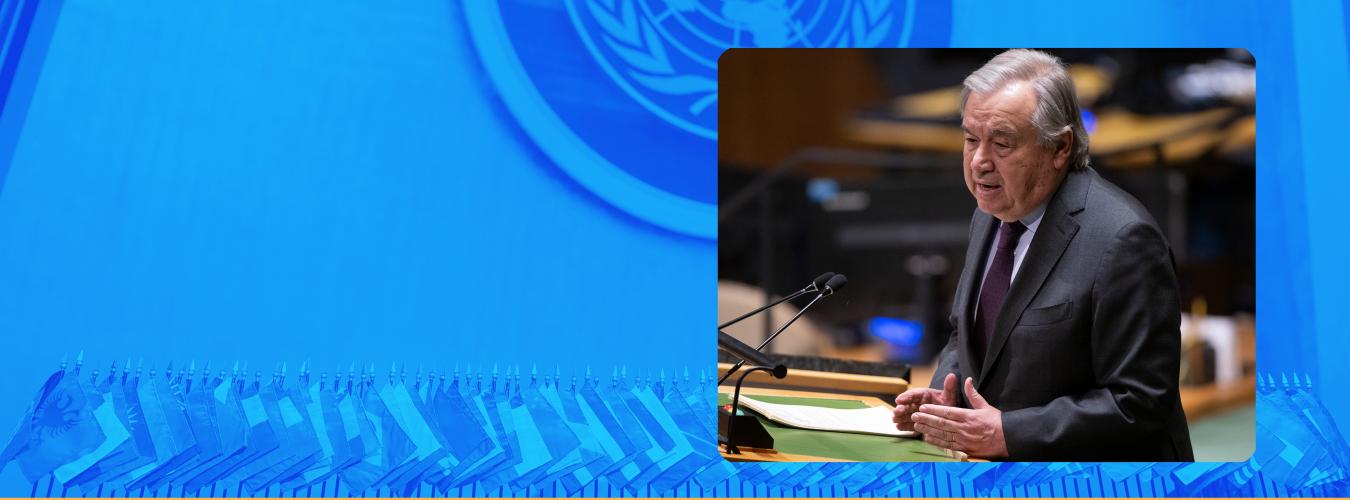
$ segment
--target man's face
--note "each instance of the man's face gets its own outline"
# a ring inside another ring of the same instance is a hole
[[[987,94],[972,93],[968,97],[963,118],[964,139],[963,162],[965,182],[981,210],[1004,221],[1017,221],[1043,202],[1054,192],[1064,175],[1071,144],[1070,134],[1063,134],[1052,148],[1041,146],[1032,118],[1036,103],[1036,96],[1031,85],[1025,82],[1013,82]]]

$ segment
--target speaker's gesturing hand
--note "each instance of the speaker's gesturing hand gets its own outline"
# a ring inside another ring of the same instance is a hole
[[[914,424],[912,417],[919,409],[921,405],[930,404],[949,406],[957,405],[957,376],[950,373],[945,377],[942,390],[927,388],[910,389],[896,396],[893,421],[900,431],[915,431]]]
[[[1000,410],[990,405],[974,388],[973,379],[967,378],[964,385],[964,391],[972,409],[959,408],[955,406],[931,403],[920,405],[919,410],[910,415],[914,430],[924,434],[924,440],[937,446],[963,452],[973,457],[996,458],[1007,456],[1007,452]]]

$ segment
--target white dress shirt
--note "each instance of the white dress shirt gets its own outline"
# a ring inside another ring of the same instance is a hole
[[[1016,279],[1031,242],[1034,238],[1046,208],[1046,202],[1034,209],[1019,221],[1027,228],[1020,237],[1014,251],[1014,258],[1010,286]],[[991,266],[997,250],[999,242],[1002,236],[1001,232],[996,232],[995,237],[991,242],[991,246],[986,261],[978,290],[982,291],[985,278]],[[1004,222],[1000,221],[1000,228]]]

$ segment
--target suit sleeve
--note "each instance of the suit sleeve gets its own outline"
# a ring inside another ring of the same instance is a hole
[[[930,388],[941,390],[943,387],[943,381],[948,373],[956,374],[958,381],[963,380],[959,371],[959,346],[958,333],[954,327],[947,343],[937,356],[937,360],[935,370],[930,384]],[[961,395],[961,401],[964,401],[964,395]]]
[[[1084,393],[1059,397],[1045,405],[1004,412],[1002,418],[1009,457],[1019,460],[1049,459],[1069,451],[1117,442],[1125,444],[1161,431],[1177,404],[1180,355],[1180,303],[1175,271],[1168,246],[1156,226],[1136,222],[1119,230],[1113,245],[1103,254],[1092,289],[1091,356],[1095,387]]]
[[[958,324],[958,315],[962,312],[953,310],[949,318],[951,329],[948,341],[936,357],[935,369],[930,384],[930,388],[941,390],[943,386],[943,381],[948,373],[956,374],[958,382],[965,380],[960,371],[960,344]],[[977,208],[973,211],[967,237],[973,246],[976,241],[976,228],[980,219],[982,212]],[[963,407],[969,407],[963,391],[958,391],[958,404]],[[968,262],[963,272],[979,272],[971,270],[971,263]],[[958,286],[957,295],[964,293]],[[961,280],[964,282],[964,275]]]

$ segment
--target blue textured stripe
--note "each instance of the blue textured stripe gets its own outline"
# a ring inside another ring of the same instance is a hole
[[[1341,452],[1346,443],[1312,394],[1309,376],[1260,375],[1259,452],[1246,462],[1157,464],[1025,463],[932,464],[730,464],[717,455],[704,418],[712,419],[712,399],[703,396],[712,379],[665,382],[589,379],[561,385],[557,377],[523,382],[513,375],[487,385],[456,380],[374,383],[367,376],[356,388],[279,380],[237,384],[232,380],[186,381],[162,374],[86,387],[58,374],[39,393],[36,408],[46,408],[54,398],[84,397],[89,415],[73,438],[47,440],[16,452],[36,492],[127,495],[171,495],[216,490],[232,494],[345,496],[482,495],[586,495],[973,496],[1220,496],[1345,494],[1350,483]]]

